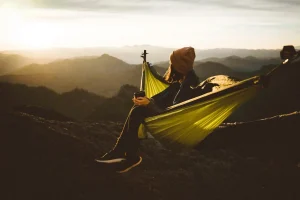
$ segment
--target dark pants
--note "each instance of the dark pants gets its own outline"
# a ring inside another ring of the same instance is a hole
[[[127,155],[136,155],[139,147],[139,143],[138,132],[139,126],[143,123],[145,118],[151,116],[158,114],[158,112],[150,109],[148,107],[142,106],[133,106],[131,110],[130,111],[125,123],[122,131],[114,148],[114,149],[122,152],[126,152]]]

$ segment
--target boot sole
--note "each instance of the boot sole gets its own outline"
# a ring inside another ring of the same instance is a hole
[[[121,162],[122,161],[126,159],[124,158],[115,158],[117,159],[105,160],[97,160],[97,159],[94,161],[101,163],[105,163],[109,164]]]
[[[120,171],[115,171],[118,173],[124,173],[137,166],[142,162],[142,157],[139,157],[140,159],[138,162],[129,167],[125,169]]]

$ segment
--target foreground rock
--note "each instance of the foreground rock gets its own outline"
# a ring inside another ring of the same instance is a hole
[[[232,124],[218,130],[210,136],[197,148],[201,150],[185,150],[175,153],[163,148],[155,140],[151,139],[142,141],[141,153],[144,159],[142,165],[127,173],[119,174],[108,172],[95,163],[94,159],[110,149],[122,128],[122,124],[111,122],[82,122],[47,120],[43,118],[23,113],[0,114],[1,180],[5,186],[0,195],[0,199],[38,199],[49,200],[70,199],[74,200],[81,199],[196,199],[300,199],[299,184],[300,177],[299,130],[300,114],[296,113],[272,119],[252,123]]]

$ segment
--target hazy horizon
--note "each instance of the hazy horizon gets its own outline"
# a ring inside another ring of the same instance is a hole
[[[99,46],[101,45],[96,46],[92,46],[74,47],[69,47],[59,46],[55,47],[39,48],[40,49],[33,48],[29,48],[9,49],[1,49],[1,46],[0,49],[0,53],[3,52],[16,52],[21,51],[19,52],[25,51],[23,52],[30,51],[37,51],[35,52],[42,51],[52,50],[61,49],[76,50],[85,49],[112,48],[110,49],[125,48],[130,48],[141,47],[145,48],[150,47],[155,48],[172,49],[176,49],[181,47],[162,46],[146,44],[142,44],[138,45],[139,44],[135,45],[131,45],[115,46]],[[292,45],[296,48],[299,48],[300,46],[300,45],[286,44],[285,45],[276,47],[277,48],[236,48],[224,47],[204,48],[194,48],[197,50],[204,50],[223,49],[233,49],[254,50],[281,50],[283,46],[288,45]]]
[[[243,2],[235,0],[223,1],[219,0],[209,1],[181,0],[130,0],[126,1],[116,0],[38,0],[0,0],[0,50],[19,50],[61,48],[121,47],[147,44],[153,46],[172,48],[178,48],[184,46],[192,46],[198,49],[231,48],[258,49],[277,49],[287,44],[300,45],[300,20],[300,2],[293,0],[284,1],[274,0],[248,0]]]

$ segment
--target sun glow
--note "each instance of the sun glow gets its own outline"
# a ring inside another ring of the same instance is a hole
[[[12,44],[20,49],[40,49],[53,47],[56,41],[57,35],[57,29],[54,28],[54,24],[49,23],[45,23],[41,20],[35,19],[28,17],[26,10],[19,9],[15,8],[6,7],[2,6],[0,9],[0,23],[2,26],[0,35],[6,37],[9,43]]]
[[[36,49],[49,48],[54,46],[56,37],[55,36],[55,31],[51,30],[47,25],[36,22],[27,22],[21,25],[20,26],[20,32],[15,32],[14,37],[19,46],[29,49]]]
[[[62,47],[69,48],[79,48],[103,46],[111,46],[115,47],[129,45],[138,45],[145,44],[177,48],[184,46],[192,46],[199,49],[228,47],[226,48],[276,48],[285,44],[299,44],[299,23],[296,19],[299,14],[295,14],[288,16],[284,20],[273,12],[258,12],[254,15],[252,10],[243,11],[232,9],[228,10],[217,7],[213,9],[205,9],[197,7],[193,9],[179,5],[174,5],[174,10],[179,8],[181,15],[170,10],[165,13],[157,12],[150,9],[145,13],[139,12],[111,12],[110,8],[97,10],[87,10],[62,8],[50,7],[52,8],[33,6],[36,1],[28,0],[6,0],[4,5],[0,3],[0,50],[38,49]]]

